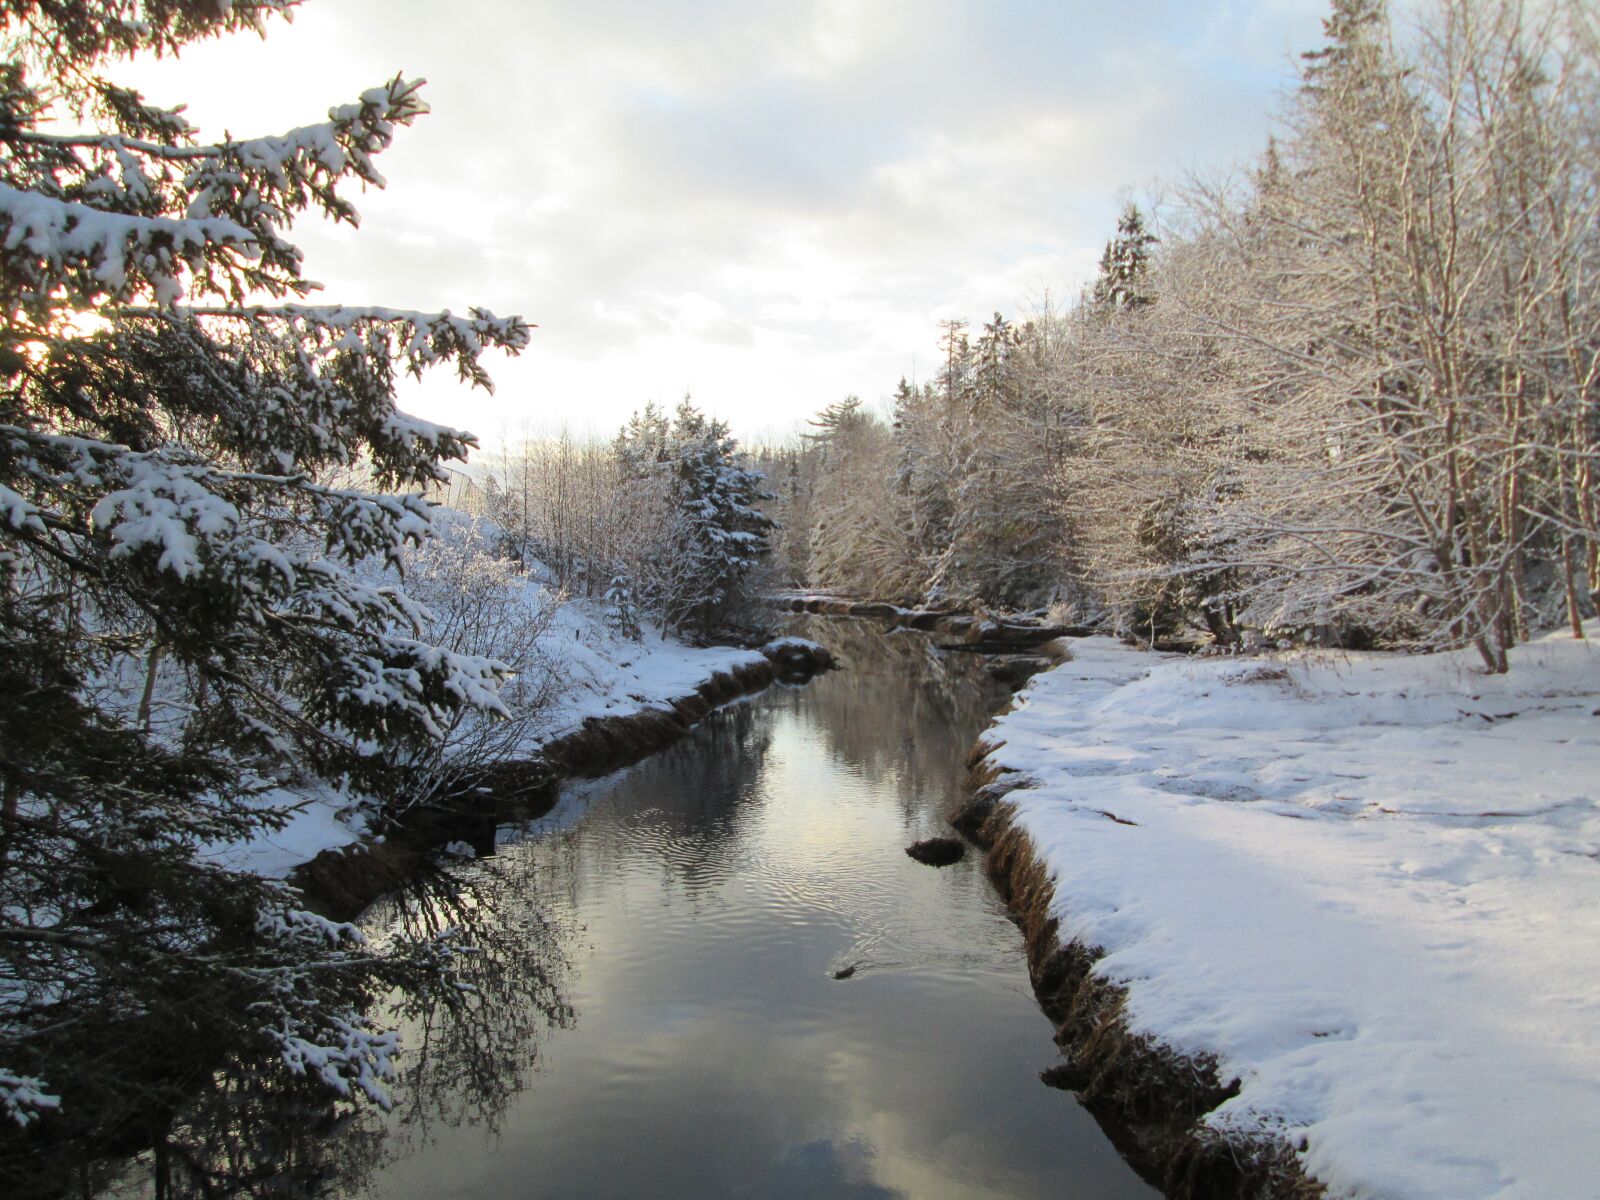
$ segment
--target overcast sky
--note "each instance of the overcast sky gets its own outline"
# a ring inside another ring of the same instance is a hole
[[[608,433],[645,400],[673,403],[686,391],[745,436],[781,433],[848,392],[876,402],[904,375],[928,376],[935,360],[939,318],[1022,312],[1046,293],[1070,298],[1091,275],[1122,199],[1192,169],[1225,166],[1259,150],[1297,51],[1317,45],[1326,0],[1125,1],[827,0],[590,0],[580,3],[413,0],[311,0],[263,42],[249,36],[191,47],[178,59],[122,72],[159,103],[185,103],[205,133],[244,136],[310,122],[398,71],[427,78],[432,111],[379,160],[390,188],[357,198],[364,220],[358,233],[306,221],[295,233],[330,300],[432,309],[480,304],[540,325],[520,360],[488,362],[499,386],[492,399],[440,379],[402,396],[410,412],[472,429],[486,442],[559,425]]]

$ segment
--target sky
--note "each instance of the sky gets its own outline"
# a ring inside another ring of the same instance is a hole
[[[443,375],[402,391],[402,406],[417,416],[473,430],[486,445],[563,428],[606,436],[647,400],[672,406],[686,393],[746,439],[781,437],[847,393],[876,403],[902,378],[933,373],[941,319],[1013,315],[1076,295],[1092,273],[1123,201],[1248,159],[1264,145],[1277,99],[1292,83],[1295,54],[1318,44],[1326,0],[1033,0],[589,0],[588,4],[495,0],[311,0],[260,40],[248,35],[190,46],[176,59],[130,63],[116,74],[162,104],[184,103],[204,134],[246,137],[309,123],[397,73],[425,78],[432,113],[401,134],[378,164],[390,186],[354,197],[364,219],[358,232],[306,219],[293,232],[327,301],[461,311],[473,303],[538,324],[531,347],[517,360],[486,359],[497,393],[470,392]]]

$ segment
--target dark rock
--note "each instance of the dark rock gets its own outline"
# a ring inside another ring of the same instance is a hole
[[[965,844],[958,839],[942,837],[937,837],[919,841],[906,848],[906,853],[915,860],[926,865],[937,866],[946,866],[961,860],[965,852]]]
[[[987,826],[999,814],[1001,801],[1012,791],[1032,786],[1032,781],[1022,773],[1000,770],[985,760],[978,760],[969,772],[968,781],[973,790],[971,796],[957,805],[947,818],[951,825],[979,845],[988,848],[990,837]],[[984,753],[991,753],[997,747],[989,746]]]
[[[1087,1072],[1070,1062],[1063,1062],[1040,1072],[1040,1079],[1046,1086],[1069,1091],[1081,1091],[1089,1085],[1091,1078]]]
[[[903,610],[892,604],[883,602],[871,601],[850,604],[849,615],[855,616],[893,618],[899,616]]]
[[[761,652],[777,671],[779,678],[786,682],[803,682],[820,672],[833,669],[838,665],[829,650],[820,644],[803,638],[787,637],[769,642],[761,648]]]

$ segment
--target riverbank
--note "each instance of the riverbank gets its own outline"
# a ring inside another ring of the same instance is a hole
[[[504,990],[486,985],[466,1036],[445,1028],[407,1041],[422,1056],[454,1045],[474,1057],[482,1044],[542,1045],[536,1073],[518,1077],[504,1110],[460,1124],[434,1120],[417,1140],[418,1110],[459,1107],[435,1086],[473,1078],[448,1062],[427,1064],[419,1088],[395,1090],[394,1142],[423,1142],[386,1157],[370,1187],[341,1189],[336,1195],[493,1200],[519,1188],[568,1196],[900,1196],[952,1200],[979,1194],[1023,1200],[1155,1200],[1073,1099],[1039,1086],[1034,1074],[1053,1057],[1031,995],[1018,986],[1018,937],[973,856],[936,872],[904,855],[906,842],[937,831],[960,790],[965,752],[1007,696],[976,655],[938,653],[929,637],[889,633],[876,621],[817,619],[798,630],[829,648],[845,669],[722,708],[685,740],[606,780],[564,790],[560,806],[521,837],[505,838],[492,858],[450,869],[447,879],[494,879],[494,900],[473,910],[514,937],[541,926],[559,934],[562,997],[576,1018],[544,1039],[525,1033],[527,1021],[496,1010]]]
[[[1592,1185],[1592,1140],[1600,1106],[1600,652],[1559,635],[1518,649],[1509,676],[1485,677],[1465,655],[1291,654],[1249,659],[1179,659],[1138,652],[1100,638],[1074,643],[1075,660],[1038,677],[978,745],[973,780],[979,800],[963,821],[993,847],[990,865],[1024,927],[1035,983],[1059,1030],[1065,1061],[1050,1075],[1127,1133],[1127,1152],[1176,1196],[1260,1195],[1401,1196],[1419,1200],[1583,1195]]]
[[[443,797],[390,821],[338,791],[270,795],[266,802],[293,808],[282,829],[213,850],[234,867],[294,884],[311,910],[337,920],[351,920],[366,905],[412,876],[429,856],[448,844],[492,843],[494,826],[509,818],[537,818],[555,802],[562,779],[595,777],[631,764],[682,737],[715,708],[789,678],[801,678],[830,665],[818,646],[781,638],[757,650],[729,646],[691,647],[647,629],[638,641],[620,636],[607,627],[603,614],[584,602],[569,602],[554,613],[542,635],[550,683],[512,755],[474,772],[463,794]]]

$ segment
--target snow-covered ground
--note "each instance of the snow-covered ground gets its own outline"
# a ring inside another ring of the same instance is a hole
[[[646,630],[643,643],[620,638],[607,629],[591,604],[570,601],[558,611],[549,631],[541,638],[542,648],[555,657],[552,665],[559,689],[552,703],[538,715],[523,750],[531,758],[542,744],[579,729],[587,717],[623,715],[649,708],[667,708],[672,699],[685,697],[714,675],[763,658],[761,652],[730,647],[693,648]],[[324,850],[352,844],[366,833],[367,810],[339,791],[325,790],[300,795],[279,788],[262,796],[262,803],[296,808],[290,822],[280,831],[259,834],[248,843],[215,847],[214,854],[234,867],[278,879]]]
[[[435,613],[437,629],[424,632],[445,639],[469,624],[475,632],[454,648],[509,660],[514,647],[519,674],[500,693],[513,718],[497,751],[508,758],[533,758],[545,744],[579,729],[587,718],[625,715],[651,708],[666,708],[717,674],[765,659],[761,651],[727,647],[695,648],[664,636],[648,622],[642,622],[642,640],[629,639],[611,628],[602,602],[566,598],[553,594],[538,563],[526,572],[490,558],[484,550],[494,530],[487,524],[451,510],[440,510],[434,521],[440,536],[408,572],[407,590]],[[368,809],[340,791],[324,786],[298,793],[279,787],[261,797],[263,805],[294,809],[287,825],[277,832],[259,834],[247,842],[214,846],[210,853],[233,867],[280,879],[321,851],[351,844],[367,833]]]
[[[1557,635],[1517,649],[1509,676],[1485,677],[1471,655],[1292,654],[1252,659],[1176,659],[1137,652],[1102,638],[1074,642],[1075,659],[1035,679],[988,736],[1002,745],[991,761],[1033,777],[1038,786],[1009,794],[1021,822],[1053,873],[1062,936],[1105,949],[1097,971],[1128,988],[1130,1024],[1182,1050],[1211,1052],[1242,1090],[1209,1118],[1219,1129],[1280,1130],[1331,1195],[1439,1200],[1600,1197],[1600,645]]]
[[[670,700],[692,694],[697,686],[716,674],[765,660],[761,651],[729,647],[694,648],[663,637],[647,625],[642,643],[620,638],[605,627],[593,605],[575,602],[562,606],[543,642],[545,650],[559,656],[560,692],[538,729],[538,741],[547,741],[578,729],[587,717],[619,715],[652,707],[667,707]]]

